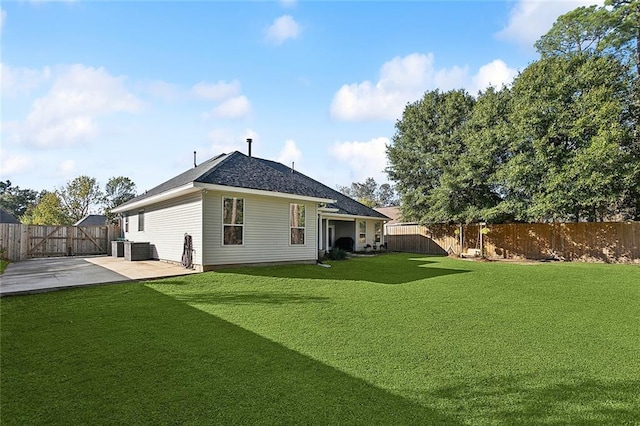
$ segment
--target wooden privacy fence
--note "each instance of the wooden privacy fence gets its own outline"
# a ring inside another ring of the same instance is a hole
[[[482,236],[482,246],[484,254],[489,258],[514,259],[543,259],[595,261],[630,263],[640,263],[640,222],[591,222],[589,223],[547,223],[525,224],[518,223],[493,225],[487,225],[488,233]],[[466,225],[462,227],[462,245],[459,233],[460,225],[436,225],[428,226],[413,224],[386,225],[385,238],[390,250],[431,254],[441,254],[467,252],[471,249],[480,249],[480,234],[478,225]]]
[[[0,249],[4,258],[14,261],[40,257],[75,256],[109,254],[111,249],[111,241],[117,239],[120,235],[119,226],[115,225],[103,226],[68,226],[46,225],[4,224],[0,225]]]

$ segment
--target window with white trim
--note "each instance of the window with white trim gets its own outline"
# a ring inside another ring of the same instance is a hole
[[[243,245],[244,220],[244,198],[228,197],[223,197],[223,245]]]
[[[375,243],[379,243],[381,242],[382,226],[382,222],[375,222],[374,227],[374,241]]]
[[[124,232],[129,232],[129,216],[130,215],[126,214],[124,216]]]
[[[366,243],[366,221],[359,221],[359,242],[362,243]]]
[[[305,244],[305,239],[306,227],[305,223],[306,219],[306,209],[304,204],[300,204],[290,203],[290,245],[301,245]]]

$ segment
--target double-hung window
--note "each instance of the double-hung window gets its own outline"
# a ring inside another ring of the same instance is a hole
[[[365,243],[366,241],[366,221],[359,221],[359,242],[361,243]]]
[[[129,232],[129,216],[127,212],[124,217],[124,232]]]
[[[296,204],[292,203],[290,206],[290,245],[305,245],[305,234],[306,230],[305,221],[306,217],[305,216],[305,204]]]
[[[142,232],[143,230],[144,232],[144,210],[140,210],[138,213],[138,231]]]
[[[382,226],[382,222],[375,222],[374,229],[374,241],[375,243],[379,243],[381,242]]]
[[[233,197],[223,197],[223,245],[243,245],[244,220],[244,199]]]

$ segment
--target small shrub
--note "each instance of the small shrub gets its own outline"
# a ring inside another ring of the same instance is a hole
[[[0,274],[3,274],[7,267],[9,263],[9,261],[4,259],[0,259]]]
[[[347,257],[347,253],[345,250],[339,249],[333,249],[328,252],[327,257],[330,260],[343,260]]]

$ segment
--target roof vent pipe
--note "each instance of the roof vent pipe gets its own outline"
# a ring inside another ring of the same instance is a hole
[[[248,145],[248,156],[251,157],[252,155],[251,149],[252,147],[252,138],[247,138],[246,141]]]
[[[197,167],[196,158],[196,150],[195,152],[194,150],[193,155],[194,168]]]
[[[292,161],[291,173],[294,173],[295,171],[295,162]]]

